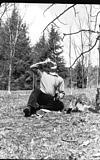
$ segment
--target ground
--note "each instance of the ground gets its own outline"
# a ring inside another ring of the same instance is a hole
[[[10,96],[6,91],[0,91],[0,159],[42,159],[40,160],[47,159],[55,159],[78,160],[100,160],[100,114],[92,112],[88,110],[81,112],[72,113],[70,114],[54,112],[45,113],[42,118],[36,116],[25,118],[23,112],[24,107],[26,106],[30,91],[20,91],[12,92]],[[89,97],[91,101],[95,101],[96,89],[92,87],[91,89],[79,90],[72,90],[72,94],[81,93],[85,93]],[[66,96],[70,94],[71,92],[70,90],[66,89]],[[66,98],[65,100],[65,106],[66,104]],[[91,106],[92,108],[95,106]]]

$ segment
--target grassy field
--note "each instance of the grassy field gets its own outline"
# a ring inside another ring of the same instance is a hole
[[[55,112],[43,113],[45,115],[41,118],[36,116],[25,118],[23,112],[23,110],[27,103],[29,95],[31,91],[12,91],[10,96],[6,91],[0,91],[0,159],[42,159],[40,160],[47,159],[55,159],[78,160],[95,160],[100,159],[100,113],[95,113],[88,111],[80,113],[80,112],[68,114]],[[90,88],[92,89],[76,90],[72,89],[72,94],[79,94],[84,93],[88,96],[90,100],[95,100],[96,88]],[[71,94],[71,90],[66,88],[66,95]]]
[[[73,94],[78,94],[85,93],[90,99],[93,98],[94,100],[95,97],[97,88],[91,88],[81,89],[77,89],[71,88],[73,89],[67,88],[65,88],[65,91],[66,95],[72,94],[75,95]],[[12,95],[17,95],[15,96],[23,95],[27,96],[25,97],[30,96],[28,95],[32,92],[29,90],[25,90],[27,91],[23,90],[25,91],[21,90],[19,91],[11,91]],[[8,92],[6,91],[2,91],[1,89],[0,94],[2,96],[7,96],[8,94]]]

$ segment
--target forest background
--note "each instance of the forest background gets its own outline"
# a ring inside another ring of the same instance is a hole
[[[87,66],[86,61],[86,57],[84,53],[84,47],[85,49],[86,45],[84,42],[84,38],[83,31],[86,37],[85,36],[85,41],[87,41],[87,46],[88,50],[86,51],[90,56],[90,51],[93,46],[92,37],[92,33],[94,33],[99,34],[97,33],[99,32],[95,31],[96,27],[92,31],[91,28],[87,30],[82,30],[81,22],[79,18],[80,25],[79,28],[80,28],[81,44],[79,49],[78,49],[76,44],[71,41],[71,31],[68,35],[69,37],[69,49],[68,47],[69,55],[69,61],[71,61],[71,48],[72,42],[73,44],[75,53],[78,54],[75,61],[75,65],[70,65],[70,67],[66,67],[66,63],[62,53],[63,53],[63,47],[62,43],[63,39],[61,35],[60,36],[59,28],[55,25],[54,21],[51,23],[48,29],[48,34],[45,34],[44,30],[43,33],[39,40],[35,45],[31,45],[30,41],[30,37],[29,37],[27,24],[23,21],[23,19],[17,9],[16,4],[10,4],[13,5],[13,9],[11,14],[12,15],[7,17],[6,21],[3,21],[3,15],[7,12],[7,8],[10,8],[9,4],[5,3],[4,5],[3,3],[4,10],[1,15],[0,26],[0,90],[29,90],[33,89],[33,73],[30,69],[30,65],[37,62],[44,60],[49,57],[57,63],[59,75],[63,77],[65,81],[65,86],[68,87],[72,87],[83,88],[97,86],[98,84],[98,66],[92,66],[92,65],[89,59],[88,64]],[[90,5],[90,9],[88,13],[88,27],[90,27],[90,23],[91,13],[91,9],[92,5]],[[76,6],[72,5],[73,8],[75,13],[77,12],[74,7]],[[98,17],[99,12],[97,12],[97,16],[95,16],[96,19]],[[94,26],[96,26],[96,20],[95,21]],[[81,50],[81,51],[79,55],[79,50]],[[88,36],[86,33],[88,31]],[[68,34],[63,34],[65,36]],[[2,9],[2,4],[1,7]]]

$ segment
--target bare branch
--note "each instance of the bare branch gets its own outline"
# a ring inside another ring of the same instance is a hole
[[[82,55],[89,52],[96,46],[98,39],[99,41],[100,36],[99,35],[96,39],[95,43],[94,44],[91,48],[84,52],[83,52],[78,56],[70,67],[71,68],[77,61],[81,56],[84,56]]]
[[[0,17],[0,20],[2,18],[7,8],[5,3],[4,9]]]
[[[81,51],[81,49],[75,44],[75,41],[72,41],[72,43],[74,47],[75,53],[77,59],[77,52],[79,54],[79,50]],[[79,49],[79,50],[78,50]]]
[[[79,51],[78,50],[82,51],[81,50],[79,46],[75,44],[75,41],[72,41],[72,43],[75,47],[79,55]]]
[[[78,13],[78,11],[77,13],[75,7],[72,8],[74,8],[74,12],[75,16],[76,18],[76,16]]]
[[[90,19],[91,16],[91,13],[92,9],[91,8],[93,7],[90,7],[90,14],[89,16],[88,10],[86,5],[84,5],[85,7],[88,19],[88,20],[87,24],[89,29],[90,29],[90,23],[91,19],[90,21],[91,17]]]
[[[70,9],[76,5],[77,4],[75,4],[71,6],[66,9],[55,18],[44,28],[43,33],[47,28],[47,27],[60,17],[66,12]]]
[[[54,4],[52,4],[43,12],[43,16],[44,15],[46,11],[50,9]]]
[[[53,22],[54,25],[58,28],[60,28],[57,24]]]
[[[95,21],[94,30],[96,29],[97,21],[98,16],[100,12],[99,10],[96,15],[92,15],[91,12],[92,14],[92,7],[91,5],[90,11],[90,17],[95,17]],[[87,9],[87,7],[85,6],[88,17],[88,23],[89,21],[89,15]],[[97,9],[96,7],[95,9]],[[92,22],[94,22],[93,20]]]
[[[4,9],[0,14],[1,14],[0,19],[2,18],[5,13],[6,12],[10,10],[10,8],[15,4],[10,4],[9,6],[9,3],[4,3],[0,8],[3,7],[4,7]]]
[[[100,12],[100,10],[96,15],[95,23],[94,30],[96,29],[97,21],[98,16]]]
[[[69,25],[67,24],[66,24],[60,21],[59,17],[57,20],[62,24],[65,25]],[[56,16],[57,18],[57,15]]]
[[[64,38],[64,37],[68,35],[72,35],[77,34],[84,31],[85,32],[86,32],[99,33],[100,33],[100,32],[92,30],[87,29],[89,30],[84,29],[80,30],[76,32],[65,34],[67,33],[63,33],[63,40]]]

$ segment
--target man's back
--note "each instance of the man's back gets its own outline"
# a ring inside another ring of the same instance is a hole
[[[63,83],[63,79],[60,77],[59,76],[59,75],[55,73],[50,73],[52,72],[49,73],[43,72],[41,77],[40,86],[40,90],[44,93],[49,94],[53,96],[55,95],[56,90],[55,90],[60,83]],[[62,88],[63,90],[65,89],[63,88]]]

